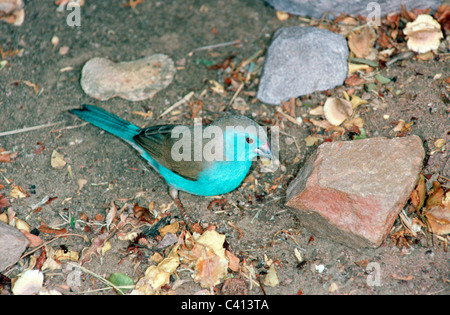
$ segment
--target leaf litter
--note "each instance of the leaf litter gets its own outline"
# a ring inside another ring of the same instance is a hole
[[[77,262],[82,265],[96,258],[101,260],[111,248],[110,239],[115,238],[121,242],[127,242],[132,253],[124,258],[136,259],[138,265],[142,252],[148,252],[167,237],[172,238],[163,251],[153,253],[152,260],[156,264],[147,268],[144,275],[135,281],[126,275],[116,272],[102,282],[111,287],[118,287],[117,293],[146,294],[172,294],[177,292],[172,279],[179,279],[185,273],[192,275],[192,279],[213,294],[217,292],[217,286],[223,282],[222,290],[227,291],[230,286],[245,287],[239,292],[246,292],[246,280],[250,288],[261,284],[249,257],[243,260],[225,248],[226,236],[213,230],[200,230],[191,234],[180,221],[170,221],[163,211],[158,213],[152,209],[126,203],[120,210],[112,201],[107,214],[95,222],[87,217],[75,219],[75,223],[91,232],[90,245],[86,246],[79,252],[68,249],[53,250],[48,244],[43,247],[41,238],[29,248],[41,247],[42,269],[61,268],[61,261]],[[342,15],[332,22],[309,19],[310,23],[325,27],[335,32],[346,34],[354,58],[349,59],[349,76],[344,87],[343,99],[338,95],[326,95],[327,99],[334,97],[351,104],[352,110],[344,110],[345,115],[344,122],[331,124],[324,111],[308,112],[317,119],[309,118],[308,114],[297,116],[300,107],[307,107],[308,99],[303,97],[293,99],[280,110],[266,116],[266,122],[284,128],[287,123],[300,126],[304,122],[312,132],[305,140],[307,147],[313,147],[324,141],[336,141],[350,135],[354,139],[367,136],[360,111],[372,104],[367,94],[382,102],[385,93],[392,91],[395,80],[381,73],[387,63],[412,58],[427,60],[422,51],[408,55],[406,44],[409,35],[402,29],[401,18],[413,24],[424,12],[407,11],[404,7],[400,13],[388,15],[377,29],[370,28],[361,18]],[[404,229],[391,235],[397,245],[410,246],[419,233],[418,227],[427,232],[432,240],[447,247],[448,242],[449,206],[449,196],[448,187],[437,182],[427,192],[425,188],[426,178],[422,179],[411,197],[411,205],[414,210],[405,217]],[[198,62],[207,66],[210,71],[226,71],[227,75],[220,79],[209,81],[209,91],[230,98],[229,106],[245,114],[252,108],[251,91],[261,67],[261,52],[257,51],[254,55],[235,63],[237,57],[229,56],[219,64],[202,59]],[[395,136],[403,136],[413,128],[414,123],[399,119],[392,130]],[[53,228],[41,222],[39,232],[58,238],[69,233],[65,228]],[[201,99],[181,103],[176,106],[188,105],[191,110],[191,118],[201,115],[204,108]],[[279,285],[275,264],[271,263],[263,284],[270,287]],[[434,17],[445,31],[450,10],[441,6]],[[63,169],[67,163],[64,157],[55,150],[52,155],[51,166],[56,169]],[[0,162],[13,163],[17,155],[0,148]],[[12,199],[25,198],[30,195],[18,185],[12,186]],[[436,153],[445,151],[445,140],[439,138],[435,145]],[[33,272],[38,284],[30,284],[31,290],[44,289],[39,285],[40,273]],[[9,207],[9,200],[0,194],[0,209]],[[39,87],[30,81],[22,81],[38,93]],[[393,278],[407,281],[411,280],[409,276],[404,277],[393,274]],[[277,13],[279,20],[284,22],[290,16]],[[79,194],[88,182],[79,182]],[[297,250],[295,255],[300,262],[301,256]],[[323,111],[326,100],[320,105]],[[408,215],[417,217],[410,219]]]

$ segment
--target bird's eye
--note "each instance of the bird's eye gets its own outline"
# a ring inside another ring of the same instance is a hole
[[[246,142],[249,144],[253,144],[254,140],[252,138],[248,137],[246,137]]]

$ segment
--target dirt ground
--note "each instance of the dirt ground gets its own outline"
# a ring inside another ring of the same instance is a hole
[[[145,0],[134,9],[123,6],[124,0],[100,1],[86,1],[81,16],[81,26],[73,28],[65,23],[69,11],[57,12],[54,1],[26,1],[24,25],[18,27],[0,22],[0,44],[4,50],[22,50],[18,55],[7,57],[8,63],[0,72],[0,132],[59,122],[52,127],[0,137],[0,147],[18,153],[14,161],[0,164],[0,181],[5,187],[0,193],[8,196],[11,189],[7,179],[24,188],[31,196],[12,201],[14,211],[33,228],[38,228],[42,222],[93,238],[97,231],[85,232],[83,228],[73,229],[59,214],[80,219],[81,212],[93,220],[97,214],[105,215],[113,200],[120,209],[125,203],[148,207],[151,202],[158,213],[172,203],[165,182],[125,143],[91,125],[69,128],[84,123],[67,111],[84,103],[97,105],[139,126],[169,123],[192,124],[190,108],[184,104],[180,113],[156,119],[166,108],[194,90],[196,101],[204,89],[202,117],[214,121],[235,94],[232,87],[224,93],[214,93],[210,88],[210,79],[224,84],[224,70],[209,70],[201,60],[220,63],[233,54],[235,65],[268,46],[273,32],[280,27],[301,24],[297,16],[285,21],[278,20],[273,9],[260,0],[176,1]],[[268,271],[264,256],[275,261],[280,284],[274,287],[264,287],[266,294],[450,294],[450,260],[441,243],[433,243],[422,233],[409,248],[398,249],[389,236],[379,248],[358,250],[312,236],[284,205],[285,189],[317,146],[306,147],[304,138],[318,130],[305,120],[301,127],[285,120],[280,139],[280,160],[284,167],[274,173],[260,173],[260,163],[254,163],[251,172],[256,179],[223,196],[234,207],[218,206],[207,209],[211,199],[181,193],[180,198],[194,219],[204,227],[215,225],[219,233],[225,234],[229,249],[239,257],[251,262],[262,279]],[[449,94],[443,81],[435,78],[440,72],[445,79],[450,73],[449,50],[445,54],[427,61],[411,59],[397,63],[380,71],[384,76],[395,79],[392,92],[386,90],[384,99],[374,98],[358,109],[365,123],[364,127],[369,137],[397,135],[392,131],[400,119],[414,123],[408,134],[421,136],[427,154],[423,169],[423,174],[438,174],[450,179],[450,167],[448,151],[433,153],[436,139],[450,141]],[[88,97],[80,87],[80,73],[85,62],[96,55],[116,61],[134,60],[155,53],[163,53],[171,56],[179,68],[171,85],[157,94],[152,100],[133,102],[117,98],[102,102]],[[124,254],[129,243],[112,237],[112,248],[102,258],[94,257],[83,266],[99,275],[109,276],[112,272],[122,272],[137,281],[151,262],[138,264]],[[275,108],[253,100],[257,85],[251,82],[240,95],[250,107],[243,112],[261,123],[275,121]],[[307,119],[309,110],[324,103],[326,92],[300,98],[303,105],[296,107],[296,115]],[[44,286],[59,289],[66,285],[71,269],[64,265],[62,270],[47,272]],[[78,252],[89,245],[76,236],[54,241],[51,246],[56,249],[61,245]],[[84,292],[104,287],[97,279],[85,273],[76,292]],[[63,155],[73,174],[66,169],[58,170],[51,167],[50,158],[54,149]],[[179,294],[193,294],[203,289],[192,281],[186,281],[174,291]],[[241,39],[241,44],[189,53],[199,47]],[[46,197],[58,197],[36,214],[29,207]],[[303,248],[304,262],[300,264],[293,253],[296,246]],[[175,220],[182,220],[178,209],[173,205],[168,209]],[[12,277],[22,270],[17,264],[7,275]],[[249,294],[262,294],[262,289],[254,284]],[[375,263],[375,275],[365,270],[368,263]],[[177,274],[183,279],[190,279],[190,271],[181,271]],[[154,112],[154,117],[143,117],[132,112]],[[349,87],[339,87],[329,93],[339,95]],[[54,35],[60,38],[59,46],[54,48],[51,40]],[[62,45],[70,48],[65,56],[58,52]],[[35,83],[40,88],[37,92],[23,81]],[[90,294],[116,294],[112,291],[94,291]],[[78,179],[86,179],[86,184],[80,191]],[[153,249],[143,251],[147,258],[154,253]],[[393,229],[401,230],[401,223],[397,220]],[[371,285],[374,276],[379,276],[377,285]],[[50,235],[40,234],[44,241],[50,239]],[[61,72],[66,66],[74,69]],[[343,139],[351,140],[348,132]]]

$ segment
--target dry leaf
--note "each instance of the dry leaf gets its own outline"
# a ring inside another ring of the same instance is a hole
[[[88,181],[85,179],[78,179],[77,184],[78,182],[78,192],[80,192],[82,188],[86,185]]]
[[[75,262],[78,262],[79,260],[79,254],[78,252],[64,249],[60,249],[55,251],[54,256],[55,261],[59,262],[67,260]]]
[[[439,46],[440,42],[443,37],[440,24],[429,15],[422,14],[418,16],[416,20],[413,22],[408,23],[403,31],[405,35],[407,35],[408,40],[407,45],[409,49],[416,52],[420,54],[428,52],[432,50],[437,50]]]
[[[15,295],[31,295],[36,294],[42,289],[44,277],[43,273],[38,270],[28,270],[21,274],[18,278],[14,283],[12,289],[12,293]]]
[[[395,274],[392,274],[392,277],[397,280],[408,281],[412,280],[413,278],[414,280],[414,276],[410,275],[409,275],[405,277],[399,276]]]
[[[10,24],[14,24],[12,25],[18,26],[22,25],[24,21],[25,13],[23,7],[24,5],[23,0],[3,0],[1,1],[0,2],[0,10],[1,14],[0,16],[0,20],[3,20]]]
[[[440,235],[445,235],[450,234],[450,207],[446,206],[434,206],[428,209],[424,213],[430,228],[430,232]]]
[[[174,223],[165,226],[158,230],[162,237],[163,237],[168,233],[176,234],[179,230],[180,226],[178,221],[175,221]]]
[[[28,86],[33,88],[35,93],[37,94],[38,93],[40,88],[39,87],[39,86],[29,81],[23,80],[22,82],[26,84]]]
[[[21,230],[21,233],[27,238],[29,242],[28,247],[32,248],[35,247],[40,246],[43,242],[41,238],[40,237],[23,230]]]
[[[0,148],[0,162],[4,162],[8,163],[11,162],[11,158],[9,152],[4,149],[5,148]]]
[[[192,250],[183,252],[184,259],[187,261],[191,261],[190,265],[193,265],[196,272],[194,276],[194,281],[200,283],[201,286],[205,288],[209,288],[218,284],[226,275],[229,262],[226,257],[223,245],[225,241],[225,236],[218,233],[214,230],[204,232],[200,237],[194,241]]]
[[[24,190],[21,186],[12,184],[12,188],[10,193],[10,197],[12,198],[16,198],[16,199],[28,197],[30,196],[29,193]]]
[[[434,16],[437,20],[441,26],[441,27],[446,33],[446,35],[449,35],[450,29],[450,4],[445,4],[444,2],[437,10],[437,11]]]
[[[67,230],[63,228],[64,229],[55,229],[48,226],[43,222],[41,220],[41,224],[39,228],[38,229],[40,232],[50,234],[57,234],[55,235],[67,234]]]
[[[31,228],[29,224],[24,221],[20,219],[16,218],[15,223],[15,227],[19,230],[21,230],[29,233],[31,232]]]
[[[142,294],[151,295],[158,294],[162,286],[170,282],[170,277],[176,270],[180,263],[180,260],[177,252],[178,252],[179,245],[175,245],[172,249],[167,258],[163,259],[157,266],[151,266],[145,271],[145,276],[138,281],[135,288],[134,294],[144,293]]]
[[[0,194],[0,210],[4,208],[6,208],[10,206],[10,202],[9,201],[4,195]]]
[[[333,125],[337,126],[341,125],[344,121],[352,115],[353,111],[353,105],[351,102],[341,98],[329,97],[326,101],[324,105],[324,110],[326,119]]]
[[[279,284],[279,280],[275,269],[275,265],[273,263],[269,268],[268,272],[264,280],[264,285],[267,286],[274,287],[278,285]]]
[[[232,253],[230,251],[226,250],[226,256],[229,262],[228,267],[230,269],[235,272],[237,272],[239,271],[239,267],[240,259]]]
[[[306,142],[306,146],[308,147],[316,145],[319,141],[323,139],[324,138],[320,135],[317,135],[313,136],[313,135],[309,135],[303,140]]]
[[[106,252],[110,250],[112,247],[111,243],[108,241],[106,241],[102,247],[101,250],[101,255],[104,256]]]
[[[112,223],[117,214],[117,208],[113,201],[112,200],[110,208],[106,216],[106,220],[105,218],[107,230],[109,230]]]
[[[53,150],[51,158],[51,166],[56,169],[61,169],[65,167],[66,163],[65,159],[64,161],[64,156],[59,153],[55,150]]]
[[[348,37],[348,43],[350,50],[354,53],[357,58],[366,58],[371,55],[373,51],[373,47],[374,43],[377,38],[375,31],[369,26],[365,26],[358,34],[352,31]]]
[[[289,13],[288,13],[281,11],[276,11],[276,15],[278,20],[280,21],[284,21],[288,20],[290,16]]]
[[[413,205],[417,212],[418,213],[420,214],[420,211],[424,204],[426,197],[426,192],[425,177],[422,175],[420,175],[420,178],[417,186],[413,192],[412,193],[410,198]]]

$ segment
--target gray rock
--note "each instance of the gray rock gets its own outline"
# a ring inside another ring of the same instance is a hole
[[[89,60],[83,67],[80,83],[85,93],[94,98],[104,101],[117,96],[130,101],[140,101],[153,98],[156,93],[162,89],[166,88],[172,81],[175,74],[176,70],[173,60],[169,57],[163,54],[156,54],[132,61],[115,63],[105,58],[96,57]]]
[[[4,270],[17,262],[27,247],[29,243],[28,239],[17,229],[6,224],[0,221],[0,273]]]
[[[406,203],[417,182],[424,157],[424,150],[420,138],[416,136],[390,139],[382,138],[376,138],[352,141],[324,143],[320,145],[315,154],[311,156],[287,190],[287,206],[291,208],[303,225],[315,235],[325,237],[352,247],[378,247],[389,233],[396,218]]]
[[[424,0],[420,1],[412,0],[380,0],[376,1],[372,0],[321,0],[317,1],[301,0],[265,0],[277,10],[296,15],[307,16],[317,18],[321,18],[325,12],[331,11],[338,16],[342,11],[347,14],[367,16],[374,10],[367,7],[370,2],[377,2],[381,11],[381,16],[394,12],[400,11],[402,3],[407,9],[417,8],[422,9],[431,8],[436,10],[443,0]],[[333,18],[333,14],[328,14],[327,18]]]
[[[293,97],[309,94],[313,92],[331,89],[343,83],[347,76],[348,69],[347,62],[349,53],[347,42],[343,36],[330,31],[312,27],[288,27],[277,30],[267,53],[263,71],[258,89],[257,98],[265,103],[276,105]]]

